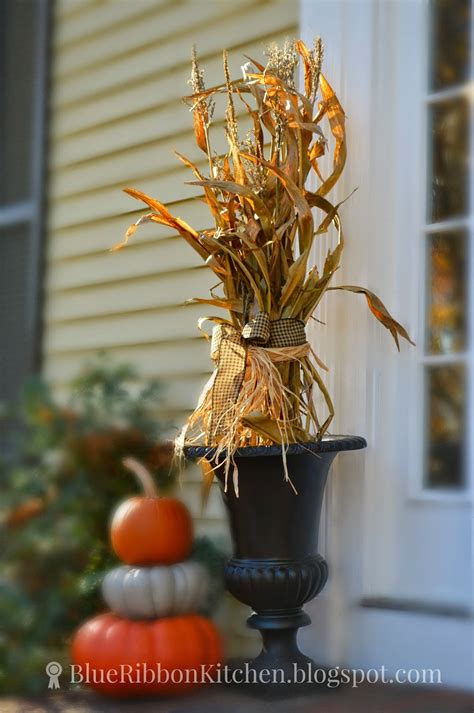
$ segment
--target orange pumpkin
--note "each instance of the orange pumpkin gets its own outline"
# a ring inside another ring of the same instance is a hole
[[[174,564],[187,558],[191,550],[193,539],[193,529],[191,516],[184,504],[172,497],[160,497],[150,473],[143,465],[131,458],[124,459],[124,465],[133,472],[142,484],[145,496],[139,496],[128,499],[118,506],[113,516],[111,526],[111,543],[116,554],[124,563],[132,565]]]
[[[209,679],[202,677],[202,666],[211,677],[223,658],[221,641],[218,633],[211,621],[200,616],[190,615],[158,619],[153,621],[135,621],[123,619],[112,613],[104,613],[90,620],[81,626],[74,636],[71,652],[74,668],[75,680],[88,684],[100,692],[115,696],[164,694],[181,694],[194,691],[198,684]]]

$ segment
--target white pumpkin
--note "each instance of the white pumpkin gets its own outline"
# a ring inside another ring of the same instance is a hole
[[[121,616],[130,619],[150,619],[199,611],[205,603],[209,592],[209,578],[206,569],[197,562],[189,560],[169,566],[120,566],[107,573],[102,584],[102,594],[109,608]]]

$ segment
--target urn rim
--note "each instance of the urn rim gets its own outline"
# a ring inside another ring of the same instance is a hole
[[[323,453],[360,450],[367,447],[367,443],[366,439],[360,436],[346,435],[328,435],[317,441],[310,441],[302,443],[291,443],[286,448],[286,455],[298,455],[310,452],[316,454]],[[268,446],[247,446],[239,448],[235,451],[235,456],[241,457],[268,456],[278,456],[282,454],[282,447],[279,443]],[[212,457],[215,453],[217,449],[213,446],[196,445],[194,446],[185,446],[183,450],[186,457],[191,460],[204,457]]]

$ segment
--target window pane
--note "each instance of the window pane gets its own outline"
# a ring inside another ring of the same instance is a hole
[[[0,329],[2,348],[0,358],[0,403],[15,400],[31,366],[31,338],[28,332],[28,304],[27,300],[29,292],[28,276],[29,252],[29,226],[22,225],[0,230]]]
[[[426,484],[432,488],[457,488],[462,487],[464,482],[465,432],[465,394],[466,388],[465,367],[461,364],[442,366],[436,366],[428,368],[426,374],[426,386],[427,402],[426,406],[427,430],[425,459],[426,467],[425,472]]]
[[[33,95],[35,36],[34,32],[36,5],[35,0],[1,0],[0,5],[0,165],[0,205],[30,198],[31,150],[31,141],[33,121]]]
[[[431,205],[429,210],[428,221],[434,222],[466,215],[468,211],[469,144],[469,109],[467,101],[463,98],[459,98],[430,106],[430,115],[429,152],[431,167],[430,175],[431,191]]]
[[[464,350],[466,343],[467,251],[467,234],[462,231],[429,235],[427,239],[427,313],[426,317],[427,331],[427,351],[434,354],[456,353]]]
[[[469,72],[471,5],[471,0],[431,0],[431,39],[432,47],[430,87],[435,91],[466,82]]]

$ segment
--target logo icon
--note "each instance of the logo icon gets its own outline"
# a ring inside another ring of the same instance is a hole
[[[49,678],[48,689],[60,689],[59,677],[63,670],[61,664],[55,661],[51,661],[45,666],[45,671]]]

